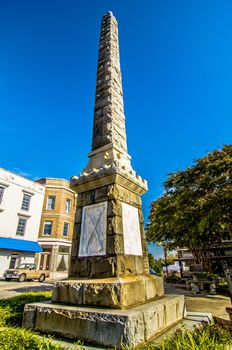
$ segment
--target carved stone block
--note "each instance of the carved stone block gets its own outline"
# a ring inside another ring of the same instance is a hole
[[[107,206],[107,202],[103,202],[96,204],[87,206],[83,208],[81,234],[79,252],[79,257],[105,255],[106,253],[106,238]]]
[[[124,246],[124,253],[127,255],[137,255],[141,256],[142,254],[141,235],[140,230],[140,226],[138,213],[138,209],[132,206],[125,203],[122,203],[122,218],[123,224]]]

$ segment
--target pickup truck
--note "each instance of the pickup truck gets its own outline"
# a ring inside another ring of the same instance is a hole
[[[4,272],[3,277],[4,277],[6,281],[8,281],[12,279],[18,280],[19,282],[23,282],[27,280],[38,279],[39,283],[44,281],[46,277],[49,277],[49,271],[45,270],[40,270],[36,269],[36,265],[32,263],[22,263],[17,267],[13,269],[9,269]]]

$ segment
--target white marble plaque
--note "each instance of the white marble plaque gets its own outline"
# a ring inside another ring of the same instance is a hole
[[[123,224],[124,246],[124,253],[127,255],[134,255],[141,256],[142,254],[141,236],[140,229],[139,217],[138,213],[138,209],[132,206],[125,203],[122,203],[122,216]]]
[[[79,251],[79,256],[82,257],[102,255],[106,255],[106,235],[107,213],[107,202],[103,202],[97,204],[86,206],[83,209],[82,216],[81,233]]]

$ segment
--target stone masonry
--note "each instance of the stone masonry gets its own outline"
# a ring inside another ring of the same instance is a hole
[[[124,109],[123,104],[122,83],[119,56],[118,33],[118,27],[116,19],[112,15],[108,15],[103,17],[101,29],[97,72],[96,93],[94,115],[94,123],[92,145],[92,150],[94,150],[111,143],[115,144],[127,153],[125,122]]]
[[[78,207],[76,216],[69,276],[81,278],[103,278],[141,275],[149,273],[143,217],[141,206],[141,196],[147,189],[146,181],[137,176],[132,168],[127,149],[121,75],[119,58],[118,31],[117,21],[110,11],[102,20],[98,60],[93,132],[92,145],[92,151],[89,155],[90,160],[80,177],[72,177],[72,186],[78,194]],[[83,208],[96,203],[107,202],[106,254],[99,256],[79,256],[81,231],[83,216]],[[123,232],[122,203],[126,203],[138,210],[139,225],[142,255],[127,255],[124,249],[125,245],[125,236]]]
[[[78,194],[77,207],[69,273],[69,279],[57,282],[51,303],[38,303],[26,305],[24,313],[23,326],[73,339],[79,339],[100,345],[121,348],[123,343],[127,346],[134,346],[148,341],[157,334],[183,318],[185,308],[183,296],[164,296],[163,278],[149,275],[148,257],[144,229],[144,225],[141,204],[141,195],[147,191],[147,183],[133,170],[127,149],[121,75],[119,59],[118,34],[117,21],[109,11],[102,19],[98,63],[92,146],[88,163],[79,177],[75,176],[71,179],[71,186]]]

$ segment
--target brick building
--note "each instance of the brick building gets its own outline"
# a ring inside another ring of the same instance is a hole
[[[43,178],[36,181],[45,186],[45,193],[38,240],[44,252],[37,254],[36,261],[38,267],[43,270],[48,269],[51,277],[62,277],[68,274],[69,259],[70,255],[73,232],[75,211],[76,211],[76,194],[70,187],[69,181],[64,179],[50,178]]]

